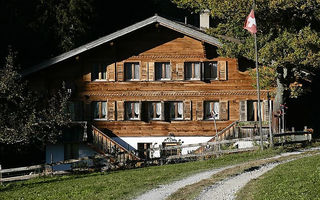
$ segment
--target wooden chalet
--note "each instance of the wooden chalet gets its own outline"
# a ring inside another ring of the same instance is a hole
[[[209,141],[215,134],[236,121],[257,121],[257,94],[248,72],[239,72],[238,59],[219,57],[215,51],[222,45],[218,39],[208,35],[200,29],[155,15],[147,19],[48,60],[25,71],[23,75],[28,78],[35,89],[46,91],[60,87],[63,80],[72,94],[70,105],[73,120],[87,122],[88,130],[88,139],[92,133],[93,140],[106,143],[105,149],[111,145],[116,145],[129,155],[131,150],[141,150],[154,146],[160,145],[170,136],[186,144]],[[90,148],[84,148],[85,144],[65,144],[60,145],[60,155],[56,152],[59,147],[52,145],[47,148],[48,152],[55,152],[54,158],[67,158],[90,154]],[[261,97],[263,101],[262,108],[262,120],[267,122],[268,112],[267,91],[261,90]],[[144,153],[139,153],[140,158],[149,157]],[[104,152],[104,148],[97,148]],[[217,131],[214,124],[216,120]]]

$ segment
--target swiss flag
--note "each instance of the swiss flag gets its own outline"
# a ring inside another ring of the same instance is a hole
[[[257,30],[256,20],[254,14],[254,10],[252,9],[250,13],[247,17],[244,25],[244,29],[246,29],[252,34],[256,34]]]

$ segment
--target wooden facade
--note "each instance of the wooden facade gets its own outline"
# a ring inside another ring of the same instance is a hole
[[[218,57],[215,51],[218,47],[175,30],[153,23],[91,49],[52,65],[29,75],[30,82],[35,88],[45,91],[56,88],[61,86],[61,81],[65,81],[67,86],[72,92],[72,101],[77,103],[74,110],[78,120],[91,122],[94,126],[106,133],[110,133],[119,137],[167,136],[171,134],[178,136],[214,136],[216,132],[212,118],[205,115],[206,110],[216,105],[218,131],[226,127],[234,121],[248,119],[247,112],[249,103],[257,100],[257,94],[248,72],[240,72],[237,59]],[[267,109],[267,91],[261,91],[261,96],[264,101],[264,109]],[[263,110],[263,120],[267,120],[269,114]],[[213,68],[211,72],[206,71],[209,66]],[[210,72],[213,78],[206,78]]]

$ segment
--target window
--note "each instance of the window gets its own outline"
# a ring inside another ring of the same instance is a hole
[[[137,62],[132,62],[128,63],[125,63],[124,65],[125,75],[125,79],[128,80],[139,80],[140,78],[140,64]]]
[[[218,101],[205,101],[204,104],[204,119],[210,120],[215,119],[215,120],[219,120],[219,114],[220,106]]]
[[[170,119],[176,120],[183,119],[183,102],[169,102]]]
[[[150,153],[148,152],[151,152],[146,150],[150,149],[152,143],[137,143],[138,149],[138,154],[139,158],[146,159],[150,159]]]
[[[201,63],[199,62],[186,62],[185,65],[185,79],[188,80],[200,80],[200,69]]]
[[[100,102],[93,102],[93,118],[96,119],[107,119],[107,103],[106,101],[102,101]]]
[[[148,107],[149,114],[149,118],[152,120],[160,120],[162,117],[162,108],[163,110],[161,103],[162,102],[149,102]]]
[[[102,80],[106,80],[106,67],[108,67],[104,64],[94,64],[91,75],[91,80],[93,81]]]
[[[217,73],[217,62],[205,62],[204,65],[204,79],[207,80],[216,80],[218,78]]]
[[[169,62],[156,62],[155,65],[155,70],[156,80],[170,80],[171,76],[171,66]]]
[[[140,103],[138,102],[125,102],[125,114],[126,120],[139,120],[140,118]]]

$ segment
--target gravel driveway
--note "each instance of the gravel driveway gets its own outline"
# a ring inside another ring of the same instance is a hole
[[[234,199],[234,196],[237,191],[252,179],[256,178],[260,176],[273,168],[282,163],[270,163],[270,164],[263,166],[256,170],[250,171],[231,178],[225,180],[208,188],[201,193],[198,199],[223,199],[225,200]],[[193,175],[178,181],[168,184],[164,185],[160,185],[159,187],[149,191],[135,198],[135,200],[160,200],[165,199],[179,189],[191,184],[197,183],[198,182],[222,171],[231,168],[238,166],[242,164],[238,164],[220,168],[219,168],[199,173]],[[300,154],[308,150],[303,150],[294,152],[286,153],[273,157],[260,160],[265,160],[274,159],[282,157],[291,155]],[[320,150],[319,146],[317,148],[308,149],[311,150]]]

